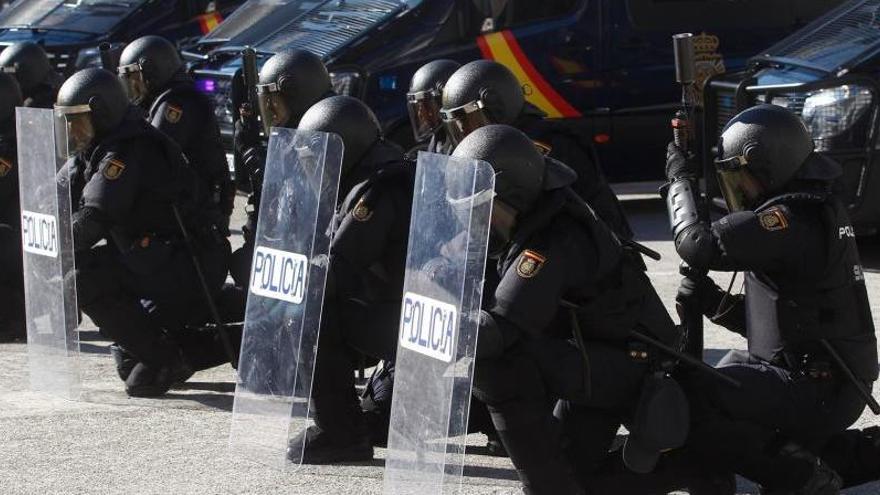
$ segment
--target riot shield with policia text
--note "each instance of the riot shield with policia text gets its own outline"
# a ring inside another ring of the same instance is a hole
[[[45,392],[71,399],[78,398],[82,389],[79,365],[79,343],[76,332],[78,321],[71,214],[70,180],[56,180],[56,175],[65,162],[57,153],[54,110],[18,107],[16,111],[16,119],[24,277],[27,327],[28,355],[31,388],[35,391]]]
[[[332,232],[332,221],[336,206],[344,145],[337,135],[272,127],[270,134],[249,287],[229,443],[231,452],[242,458],[277,467],[285,466],[288,439],[306,428],[310,422],[308,409],[322,310]]]
[[[469,409],[492,205],[494,194],[494,171],[488,163],[423,152],[418,157],[396,362],[396,369],[384,480],[384,494],[439,494],[457,491],[462,478]]]

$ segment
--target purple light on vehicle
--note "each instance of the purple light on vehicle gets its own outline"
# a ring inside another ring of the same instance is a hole
[[[216,82],[211,79],[199,79],[196,83],[198,88],[201,92],[208,93],[214,93],[216,90]]]

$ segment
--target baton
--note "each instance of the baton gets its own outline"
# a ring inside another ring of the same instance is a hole
[[[856,389],[858,393],[865,402],[874,415],[880,415],[880,405],[873,396],[871,392],[863,382],[858,379],[844,360],[830,342],[826,339],[820,339],[820,342],[840,369],[843,371],[847,378]]]
[[[174,215],[183,236],[187,249],[190,253],[195,270],[201,286],[212,317],[216,325],[225,351],[230,360],[231,365],[236,369],[238,365],[238,357],[235,352],[228,334],[224,325],[218,309],[212,296],[194,245],[182,218],[177,205],[172,205]]]

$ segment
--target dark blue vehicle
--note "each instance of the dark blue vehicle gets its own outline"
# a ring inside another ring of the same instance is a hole
[[[79,69],[100,64],[98,45],[107,41],[119,50],[127,42],[147,34],[157,34],[177,42],[179,46],[186,46],[216,27],[241,1],[237,0],[45,0],[18,0],[0,12],[0,47],[21,41],[32,41],[42,44],[59,72],[66,76]]]
[[[742,68],[750,55],[796,29],[837,2],[826,0],[319,0],[249,0],[219,28],[204,38],[188,53],[202,89],[214,96],[226,139],[231,138],[232,126],[242,94],[240,50],[246,46],[254,46],[263,60],[285,46],[307,49],[323,57],[331,70],[336,91],[362,98],[375,110],[390,137],[405,145],[413,141],[404,102],[411,75],[424,63],[441,57],[466,62],[482,57],[495,59],[511,68],[521,81],[528,100],[562,123],[560,129],[581,139],[586,144],[594,143],[605,172],[613,182],[661,179],[664,149],[670,135],[667,127],[681,93],[673,77],[671,35],[685,30],[697,33],[698,71],[703,79],[726,70]]]

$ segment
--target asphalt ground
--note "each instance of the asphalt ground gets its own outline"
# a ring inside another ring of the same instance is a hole
[[[234,372],[228,365],[199,373],[162,399],[131,399],[125,395],[107,351],[108,342],[103,341],[88,320],[81,327],[83,345],[81,363],[86,383],[80,400],[71,401],[29,391],[26,346],[22,343],[0,344],[0,494],[381,494],[384,450],[377,448],[375,461],[369,463],[280,470],[262,466],[227,448],[234,388]],[[642,196],[624,204],[640,240],[663,255],[663,261],[649,263],[649,273],[663,300],[671,307],[679,281],[678,260],[671,244],[663,202]],[[520,494],[514,469],[507,459],[483,455],[484,437],[471,435],[467,442],[475,447],[468,453],[461,494]],[[875,320],[880,328],[880,242],[873,240],[862,241],[862,253]],[[730,349],[744,348],[743,338],[709,324],[706,331],[706,361],[715,363]],[[847,494],[880,494],[880,484],[876,483],[848,490]],[[880,424],[868,411],[856,425],[862,427]],[[753,486],[741,481],[739,493],[756,493]],[[242,208],[238,208],[234,226],[243,224]],[[727,278],[722,276],[716,280],[726,287]],[[233,242],[241,244],[239,231]]]

